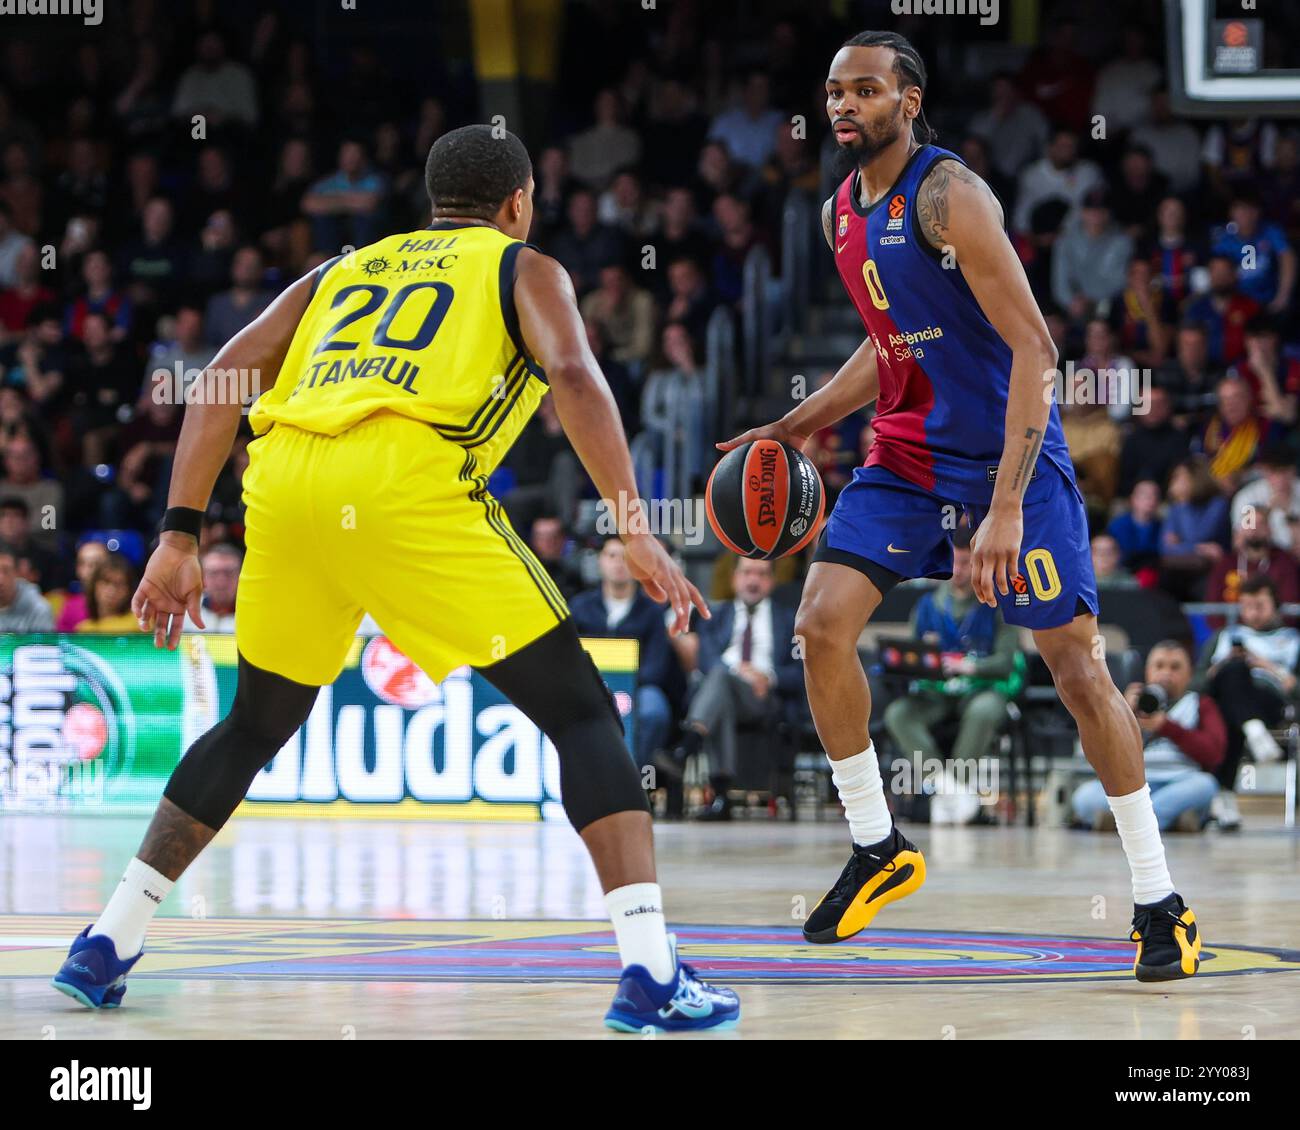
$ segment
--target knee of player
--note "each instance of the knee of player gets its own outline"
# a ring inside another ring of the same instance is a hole
[[[1063,702],[1071,712],[1100,709],[1107,694],[1111,688],[1109,678],[1104,673],[1102,665],[1085,652],[1079,655],[1072,654],[1059,659],[1052,671],[1055,686]]]
[[[844,625],[842,617],[836,617],[831,609],[818,600],[801,606],[795,620],[795,638],[802,643],[804,661],[815,662],[824,655],[856,646],[856,639]]]

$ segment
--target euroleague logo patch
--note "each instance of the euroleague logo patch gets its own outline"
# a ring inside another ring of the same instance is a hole
[[[1023,574],[1017,573],[1011,579],[1011,588],[1014,595],[1014,607],[1027,607],[1030,603],[1029,586]]]
[[[888,208],[889,221],[886,226],[886,231],[898,231],[902,229],[906,203],[906,196],[900,193],[893,196],[889,201]]]

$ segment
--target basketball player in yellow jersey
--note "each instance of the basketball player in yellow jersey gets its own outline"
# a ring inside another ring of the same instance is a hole
[[[434,221],[426,230],[395,235],[334,260],[295,283],[219,352],[209,368],[279,374],[250,414],[255,434],[244,482],[248,543],[237,608],[238,686],[230,714],[190,747],[170,779],[145,838],[103,914],[79,936],[53,983],[90,1007],[116,1007],[125,992],[125,976],[141,955],[146,926],[173,883],[226,822],[256,776],[307,718],[320,686],[336,679],[363,614],[369,611],[392,641],[436,681],[463,664],[473,665],[547,734],[558,752],[564,808],[592,856],[611,914],[624,970],[606,1025],[624,1031],[697,1029],[735,1024],[740,1011],[735,993],[708,985],[677,959],[655,875],[650,814],[612,697],[580,643],[562,597],[487,490],[487,478],[548,390],[576,453],[605,499],[637,498],[631,460],[614,400],[591,353],[566,271],[524,240],[531,226],[533,179],[528,154],[516,136],[473,125],[442,136],[430,150],[426,174]],[[133,601],[134,613],[159,646],[176,647],[186,612],[202,626],[198,534],[213,485],[236,436],[242,405],[211,400],[188,408],[179,442],[162,533]],[[653,536],[624,534],[628,565],[653,598],[672,604],[675,632],[685,631],[692,605],[707,615],[706,604]]]

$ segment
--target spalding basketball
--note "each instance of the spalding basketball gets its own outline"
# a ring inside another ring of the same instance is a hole
[[[824,489],[814,464],[799,451],[774,439],[762,439],[739,446],[726,454],[713,469],[705,493],[707,517],[715,534],[729,550],[743,557],[770,560],[800,551],[818,534],[824,517]]]

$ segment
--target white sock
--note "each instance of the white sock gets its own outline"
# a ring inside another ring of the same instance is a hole
[[[878,842],[891,833],[893,821],[884,797],[883,783],[873,743],[860,753],[841,760],[830,760],[833,780],[846,813],[854,843],[864,847]]]
[[[657,883],[638,883],[616,888],[605,895],[606,908],[613,924],[623,967],[642,965],[656,982],[665,984],[672,980],[676,966],[666,931],[661,890]]]
[[[173,882],[139,859],[134,857],[128,865],[122,879],[99,918],[91,928],[90,935],[104,935],[111,938],[119,958],[124,960],[137,954],[142,948],[147,928],[162,901],[173,887]]]
[[[1165,854],[1152,804],[1149,785],[1145,785],[1139,790],[1123,796],[1107,796],[1131,870],[1134,902],[1138,904],[1157,903],[1172,894],[1174,889],[1166,863]]]

